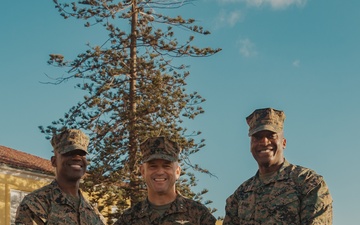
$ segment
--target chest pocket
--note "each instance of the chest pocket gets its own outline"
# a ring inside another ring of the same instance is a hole
[[[238,216],[241,221],[250,221],[254,216],[254,215],[256,208],[256,203],[255,199],[256,197],[254,193],[255,192],[249,191],[251,192],[243,192],[241,195],[241,199],[238,206],[238,213],[237,211]]]
[[[281,188],[277,189],[273,187],[266,190],[258,190],[258,192],[248,192],[242,193],[242,199],[238,207],[238,215],[241,221],[246,221],[248,225],[250,221],[253,222],[257,221],[258,223],[275,224],[287,224],[285,225],[299,224],[300,219],[299,215],[300,207],[300,201],[297,193],[295,189],[289,188]]]
[[[276,191],[272,197],[272,200],[268,202],[267,206],[269,213],[273,217],[277,225],[280,222],[287,225],[298,224],[300,223],[300,215],[299,215],[301,204],[298,194],[294,189],[284,189],[277,192]]]
[[[46,224],[49,225],[57,225],[61,224],[72,225],[78,224],[79,215],[71,206],[63,204],[53,204],[50,211],[48,215],[48,220]]]

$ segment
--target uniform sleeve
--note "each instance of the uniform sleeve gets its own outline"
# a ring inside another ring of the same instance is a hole
[[[206,211],[204,212],[202,217],[201,218],[200,224],[203,225],[215,225],[216,223],[216,219],[206,207],[204,207]]]
[[[126,220],[124,214],[122,214],[119,218],[114,224],[115,225],[131,225],[130,221]]]
[[[239,225],[238,208],[238,202],[236,196],[235,198],[235,194],[234,194],[227,198],[226,202],[225,211],[226,214],[223,223],[223,225]]]
[[[301,210],[300,214],[301,220],[301,224],[306,225],[314,225],[318,224],[325,225],[332,225],[332,198],[329,191],[328,187],[325,182],[322,176],[318,175],[314,175],[305,180],[306,184],[303,189],[303,195],[301,201]]]
[[[104,225],[106,224],[106,220],[103,216],[99,211],[97,207],[93,206],[89,203],[87,202],[88,205],[89,206],[82,209],[80,207],[80,210],[86,211],[85,217],[82,218],[82,219],[87,222],[85,223],[88,224]]]
[[[120,225],[125,223],[122,223],[120,218],[113,224],[116,225]]]
[[[106,220],[103,215],[99,212],[97,208],[95,208],[95,212],[96,216],[98,216],[102,225],[106,224]]]
[[[32,211],[26,203],[21,203],[18,208],[17,211],[15,219],[15,225],[45,225],[45,224],[41,218]]]

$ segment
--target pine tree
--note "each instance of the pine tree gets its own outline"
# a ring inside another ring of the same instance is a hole
[[[185,5],[192,3],[191,0],[180,1],[168,0],[83,0],[77,2],[54,0],[55,6],[65,19],[71,17],[85,21],[85,26],[90,28],[100,24],[109,35],[105,43],[98,46],[88,46],[88,50],[80,54],[73,60],[66,60],[61,54],[51,54],[48,64],[67,68],[68,77],[59,77],[54,83],[58,84],[71,79],[79,79],[77,87],[87,92],[83,100],[71,108],[64,116],[45,128],[40,125],[40,129],[49,138],[52,134],[66,128],[80,128],[86,130],[90,137],[90,163],[87,175],[84,180],[83,188],[90,193],[93,200],[104,199],[99,209],[109,218],[116,218],[123,210],[141,200],[146,194],[146,187],[140,176],[138,167],[141,154],[139,150],[140,143],[152,136],[165,136],[178,143],[182,147],[181,162],[183,173],[178,183],[179,190],[184,195],[203,202],[202,195],[206,193],[206,189],[199,193],[195,193],[190,189],[198,184],[195,174],[189,170],[211,174],[208,170],[190,163],[189,156],[199,151],[206,144],[199,131],[188,131],[182,124],[184,120],[191,120],[204,111],[200,104],[206,100],[198,92],[187,93],[185,80],[189,76],[188,65],[177,64],[177,59],[184,57],[205,57],[213,55],[221,50],[208,47],[200,48],[193,45],[196,35],[206,35],[211,34],[198,25],[194,19],[185,19],[180,16],[167,16],[162,14],[169,11],[173,12]],[[118,208],[118,213],[107,213],[107,206],[116,204]],[[175,31],[189,32],[189,37],[175,38]],[[208,200],[205,204],[212,203]]]

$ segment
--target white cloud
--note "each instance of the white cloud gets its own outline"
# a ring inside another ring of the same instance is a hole
[[[253,43],[247,38],[243,39],[240,39],[237,43],[237,44],[240,48],[239,49],[241,55],[245,57],[253,57],[257,55],[256,47],[254,43]]]
[[[301,7],[305,5],[307,1],[308,0],[246,0],[246,3],[249,5],[255,6],[259,7],[265,5],[270,5],[272,8],[277,9],[283,9],[288,7],[292,5],[295,5]]]
[[[300,67],[300,60],[297,59],[293,61],[292,64],[294,67]]]
[[[228,12],[224,10],[221,10],[217,17],[215,19],[215,27],[217,28],[227,26],[234,27],[237,23],[242,21],[244,17],[240,10],[236,10],[234,11]]]
[[[225,3],[223,4],[228,3],[240,3],[245,1],[247,0],[217,0],[217,2],[221,3]]]
[[[259,7],[268,5],[272,7],[270,8],[277,9],[283,9],[288,7],[292,5],[297,5],[295,6],[301,7],[305,6],[307,2],[307,0],[218,0],[218,2],[223,3],[244,3],[244,1],[247,5],[255,7]]]
[[[234,26],[235,24],[243,19],[243,16],[239,10],[237,11],[229,12],[227,17],[227,21],[230,26]]]

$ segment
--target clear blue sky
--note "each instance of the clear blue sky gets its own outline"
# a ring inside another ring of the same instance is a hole
[[[356,141],[359,137],[360,117],[360,104],[358,98],[360,94],[360,0],[350,0],[198,0],[193,5],[178,13],[199,20],[200,24],[211,31],[213,35],[197,38],[199,46],[221,47],[223,51],[213,57],[189,60],[191,76],[188,80],[188,91],[196,90],[207,100],[203,106],[207,112],[188,124],[188,128],[202,131],[207,144],[203,150],[193,157],[192,161],[210,170],[218,177],[199,176],[199,188],[206,188],[210,191],[205,197],[214,201],[212,206],[218,209],[216,216],[224,216],[225,199],[244,181],[256,173],[257,166],[249,151],[248,128],[244,118],[257,108],[272,107],[286,112],[285,133],[287,140],[286,157],[290,162],[311,168],[325,177],[334,200],[334,225],[357,224],[360,219],[360,184],[357,165],[360,158],[360,149]],[[26,1],[7,1],[2,1],[0,27],[0,61],[1,65],[0,86],[1,115],[0,120],[0,144],[49,159],[51,155],[51,145],[39,131],[38,125],[47,125],[64,115],[72,105],[80,101],[84,93],[74,88],[74,84],[70,82],[58,86],[44,85],[39,82],[48,80],[45,74],[53,76],[64,74],[61,70],[47,65],[48,55],[52,53],[60,53],[71,59],[86,48],[85,43],[101,44],[106,34],[93,30],[84,29],[81,21],[61,19],[51,0]]]

